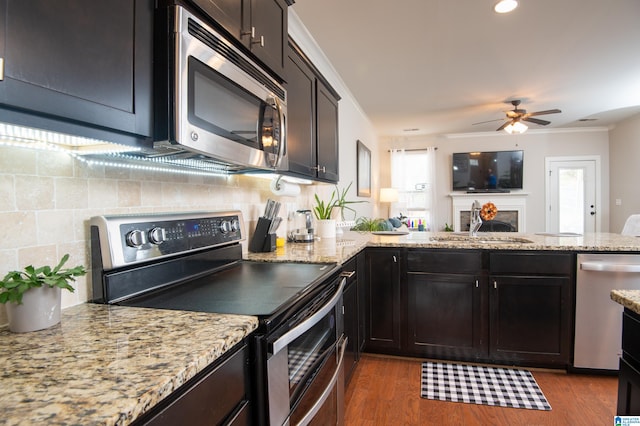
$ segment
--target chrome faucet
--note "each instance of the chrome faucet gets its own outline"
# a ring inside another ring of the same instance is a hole
[[[481,206],[479,202],[475,200],[472,205],[470,215],[470,220],[469,237],[476,237],[478,231],[482,224],[482,220],[480,216]]]

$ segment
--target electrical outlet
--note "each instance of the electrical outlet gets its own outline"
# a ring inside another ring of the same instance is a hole
[[[620,199],[615,199],[615,205],[617,206],[621,206],[622,204],[622,200]]]

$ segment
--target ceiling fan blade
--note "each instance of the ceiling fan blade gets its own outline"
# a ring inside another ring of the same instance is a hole
[[[528,113],[527,116],[534,116],[541,115],[552,114],[561,113],[561,110],[557,109],[552,109],[550,110],[538,111],[536,112]]]
[[[496,131],[500,131],[504,129],[505,127],[511,123],[512,123],[512,120],[508,121],[507,121],[501,126],[497,129],[496,130]]]
[[[506,119],[493,119],[495,120],[491,120],[480,122],[474,123],[471,125],[475,125],[489,123],[491,122],[502,121]]]
[[[541,125],[546,125],[550,124],[550,121],[542,120],[534,118],[529,117],[525,117],[521,119],[524,121],[530,122]]]

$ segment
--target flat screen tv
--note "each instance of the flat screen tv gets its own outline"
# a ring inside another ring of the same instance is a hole
[[[480,192],[508,192],[513,189],[523,189],[523,150],[516,151],[479,152],[459,153],[454,153],[452,160],[453,170],[452,175],[453,191]]]

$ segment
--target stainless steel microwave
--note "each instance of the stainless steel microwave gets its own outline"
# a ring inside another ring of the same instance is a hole
[[[158,11],[157,30],[164,36],[156,48],[154,85],[155,111],[154,148],[158,152],[174,155],[179,151],[187,157],[192,155],[210,158],[232,166],[279,171],[288,169],[286,142],[287,97],[285,88],[219,32],[198,16],[181,6],[171,6]]]

